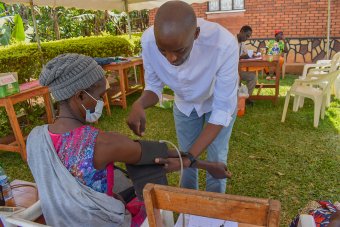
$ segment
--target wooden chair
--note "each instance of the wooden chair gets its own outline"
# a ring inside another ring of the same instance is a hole
[[[273,227],[279,226],[280,211],[281,207],[280,202],[276,200],[255,198],[217,193],[193,190],[161,185],[147,184],[145,187],[143,192],[149,225],[151,227],[161,227],[162,225],[161,217],[159,209],[168,210],[180,213],[190,214],[219,219],[239,222],[239,227],[247,227],[266,226]]]

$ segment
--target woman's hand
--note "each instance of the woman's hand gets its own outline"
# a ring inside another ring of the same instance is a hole
[[[168,157],[171,158],[178,158],[178,153],[176,149],[168,149],[168,153],[167,151],[168,155]],[[181,155],[181,157],[184,157],[185,155],[185,153],[181,151],[179,151]]]
[[[225,164],[220,162],[210,162],[201,160],[197,160],[196,168],[202,169],[208,171],[210,175],[217,179],[223,179],[227,178],[231,179],[232,175]],[[180,163],[179,158],[165,158],[167,159],[161,158],[156,158],[155,161],[156,164],[164,165],[164,167],[167,172],[172,172],[181,170],[180,169]],[[188,168],[190,164],[190,160],[188,158],[184,157],[182,158],[183,162],[183,166],[184,168]]]
[[[179,158],[172,158],[168,157],[170,158],[156,158],[155,161],[156,164],[164,165],[165,170],[168,172],[170,172],[179,171],[181,167]],[[184,157],[182,158],[183,164],[183,168],[185,168],[189,167],[190,163],[189,159]]]

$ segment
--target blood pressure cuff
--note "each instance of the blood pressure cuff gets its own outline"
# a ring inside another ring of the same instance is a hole
[[[127,171],[129,176],[133,183],[134,188],[137,196],[140,201],[143,201],[143,190],[144,186],[148,183],[153,183],[157,184],[166,185],[168,184],[165,171],[164,166],[160,165],[152,164],[154,165],[134,165],[126,164]]]
[[[141,146],[141,158],[139,162],[134,165],[150,165],[155,164],[155,158],[167,158],[168,156],[168,148],[166,144],[164,143],[157,142],[153,141],[149,141],[137,140],[137,142],[139,142]]]

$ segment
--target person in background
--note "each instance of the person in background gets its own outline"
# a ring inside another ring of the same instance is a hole
[[[268,55],[280,55],[279,61],[280,67],[281,70],[284,62],[284,54],[289,52],[288,51],[287,45],[286,43],[283,32],[283,31],[278,29],[274,31],[275,39],[271,40],[268,41],[266,45]],[[275,81],[275,76],[271,77],[270,78],[269,74],[271,70],[267,68],[265,68],[265,71],[268,76],[265,78],[268,80],[274,79]]]
[[[173,111],[178,141],[181,150],[187,153],[189,159],[184,160],[184,165],[191,168],[185,169],[181,184],[183,188],[198,189],[198,171],[194,168],[197,163],[197,159],[207,147],[207,161],[227,163],[228,146],[234,122],[236,118],[238,81],[238,65],[239,57],[237,43],[233,35],[219,24],[196,18],[193,8],[183,1],[168,1],[161,6],[156,13],[154,25],[147,29],[144,33],[141,40],[143,61],[145,72],[145,80],[146,86],[141,96],[132,106],[127,122],[131,130],[138,136],[144,136],[146,123],[145,109],[156,105],[161,96],[163,88],[166,84],[174,91],[175,99]],[[206,191],[225,193],[226,187],[226,179],[215,179],[211,174],[207,172]],[[178,168],[179,164],[178,160],[171,160],[167,168]]]
[[[245,46],[245,41],[249,39],[251,37],[252,33],[252,29],[250,26],[246,25],[241,28],[239,33],[236,35],[238,43],[239,51],[239,58],[242,59],[246,59],[250,58],[250,57],[247,50]],[[254,89],[257,83],[257,77],[255,72],[247,71],[241,68],[239,74],[240,78],[240,82],[244,81],[245,82],[248,89],[248,92],[249,96],[252,95]],[[248,98],[247,100],[246,98],[246,104],[252,106],[254,102]]]
[[[301,217],[301,215],[308,215],[303,217],[307,220],[314,221],[315,225],[315,226],[322,227],[339,227],[340,225],[340,203],[336,202],[332,203],[332,201],[328,200],[321,200],[319,201],[310,201],[304,208],[300,209],[300,214],[299,214],[294,218],[290,224],[290,227],[297,227],[301,226],[299,223],[302,222]],[[306,226],[304,225],[302,226],[304,227]]]

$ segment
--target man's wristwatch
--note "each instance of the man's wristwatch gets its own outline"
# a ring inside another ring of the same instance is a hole
[[[188,157],[188,158],[190,162],[189,168],[190,167],[195,167],[195,165],[197,161],[195,157],[190,153],[188,153],[187,152],[186,157]]]

